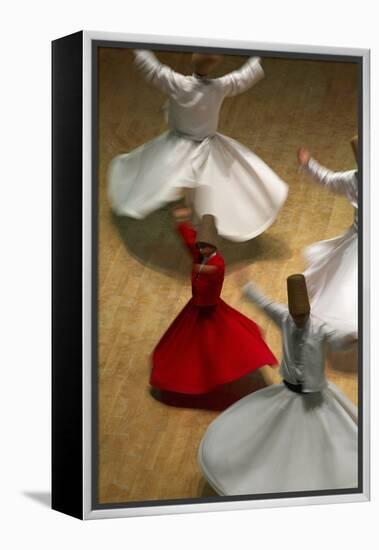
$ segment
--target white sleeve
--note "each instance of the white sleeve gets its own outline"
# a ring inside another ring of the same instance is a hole
[[[223,90],[225,96],[233,96],[241,93],[249,89],[264,77],[264,72],[260,63],[260,58],[256,57],[251,57],[242,67],[222,77],[215,79],[215,80]]]
[[[315,159],[311,158],[306,166],[302,166],[302,170],[312,177],[316,181],[332,191],[337,192],[335,193],[346,195],[351,188],[355,186],[356,172],[354,170],[339,172],[334,172],[319,164]]]
[[[274,302],[268,298],[252,283],[248,283],[242,289],[245,296],[250,300],[257,304],[276,324],[280,326],[283,320],[287,317],[288,313],[288,308],[282,304],[278,304]]]
[[[164,93],[170,96],[174,94],[183,87],[183,81],[185,77],[159,61],[153,52],[146,50],[134,50],[135,58],[135,63],[138,68],[144,75],[147,81],[150,82]]]

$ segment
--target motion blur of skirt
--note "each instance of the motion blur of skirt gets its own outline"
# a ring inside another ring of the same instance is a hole
[[[356,332],[358,324],[358,240],[356,227],[354,225],[340,237],[314,243],[306,248],[304,252],[307,268],[304,273],[311,305],[312,313],[332,325],[336,329],[348,332]]]
[[[210,392],[218,386],[235,380],[265,365],[277,365],[277,360],[263,340],[258,325],[222,301],[213,306],[196,306],[192,298],[170,326],[154,350],[152,360],[153,365],[150,382],[152,386],[164,390],[188,394],[198,394]]]
[[[275,220],[279,211],[287,197],[288,187],[264,161],[237,141],[218,133],[199,142],[186,138],[175,132],[169,131],[128,153],[119,155],[112,160],[108,172],[108,196],[115,214],[141,219],[168,203],[179,199],[182,188],[195,189],[197,198],[192,206],[199,220],[205,214],[211,214],[215,217],[218,233],[225,238],[235,241],[245,241],[255,237],[267,229]]]
[[[330,383],[323,391],[315,393],[295,393],[282,383],[268,386],[245,397],[226,410],[210,424],[201,442],[198,455],[199,466],[210,485],[221,495],[246,495],[321,490],[351,489],[358,487],[358,440],[357,409],[337,387]]]

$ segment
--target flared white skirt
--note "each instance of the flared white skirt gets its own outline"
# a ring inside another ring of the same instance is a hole
[[[108,194],[112,207],[116,214],[139,218],[143,218],[167,203],[179,199],[184,188],[195,189],[193,206],[196,215],[200,218],[205,214],[215,215],[218,232],[222,237],[237,241],[245,241],[257,236],[269,227],[274,221],[287,196],[287,185],[257,156],[237,141],[219,134],[207,138],[200,142],[188,139],[173,132],[169,131],[127,154],[117,155],[111,162],[108,173]]]
[[[245,495],[320,490],[350,489],[358,486],[358,449],[357,408],[331,383],[322,393],[300,394],[292,392],[283,384],[276,384],[258,391],[245,397],[224,412],[210,424],[201,442],[198,455],[198,462],[205,477],[213,488],[221,495]]]
[[[357,233],[353,225],[344,235],[336,238],[319,242],[307,247],[304,252],[307,268],[304,273],[306,280],[313,314],[340,330],[351,332],[356,332],[358,323],[358,246]]]

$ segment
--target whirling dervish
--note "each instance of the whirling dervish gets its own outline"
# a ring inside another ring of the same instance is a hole
[[[250,150],[236,141],[217,132],[220,111],[224,98],[245,92],[263,78],[264,74],[259,57],[250,57],[241,68],[218,78],[209,78],[209,73],[221,62],[221,55],[192,54],[193,75],[184,76],[159,61],[153,52],[142,50],[135,50],[135,62],[148,81],[168,96],[167,115],[169,130],[156,138],[130,152],[116,156],[111,162],[108,173],[108,196],[115,214],[141,219],[170,202],[180,199],[184,193],[197,221],[207,213],[214,217],[218,234],[230,240],[245,241],[257,236],[268,228],[274,221],[287,196],[287,186],[271,168]]]
[[[219,494],[226,495],[260,494],[302,491],[352,489],[358,487],[358,410],[335,385],[327,382],[324,371],[327,346],[337,352],[346,349],[355,344],[355,334],[338,331],[312,314],[303,274],[295,274],[287,278],[288,306],[275,303],[251,283],[244,286],[246,296],[264,310],[281,330],[283,351],[280,370],[283,380],[281,384],[274,384],[246,396],[224,412],[210,424],[202,440],[198,455],[199,465],[206,479]]]
[[[313,313],[334,326],[343,330],[357,331],[358,323],[358,183],[358,174],[357,169],[340,172],[334,172],[324,167],[317,162],[306,149],[302,148],[298,152],[298,161],[302,169],[313,178],[313,180],[325,186],[327,190],[346,196],[354,210],[354,221],[344,234],[338,237],[318,242],[307,247],[304,253],[307,267],[304,273],[310,298]],[[351,141],[356,162],[358,140],[356,135]]]
[[[217,237],[212,215],[204,215],[198,231],[193,228],[189,220],[190,210],[186,208],[177,208],[174,213],[177,223],[177,229],[193,260],[191,276],[192,297],[168,328],[154,350],[152,358],[152,369],[150,382],[153,387],[183,394],[202,394],[210,392],[222,385],[239,379],[264,365],[276,366],[277,360],[265,342],[260,329],[257,324],[223,301],[220,296],[224,280],[225,268],[224,260],[217,247]]]

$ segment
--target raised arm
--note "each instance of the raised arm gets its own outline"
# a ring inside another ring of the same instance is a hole
[[[226,96],[232,96],[237,95],[249,89],[264,77],[264,72],[260,63],[260,58],[256,57],[250,57],[242,67],[224,76],[217,79],[216,80],[223,89]]]
[[[288,308],[282,304],[278,304],[274,302],[265,296],[263,294],[253,283],[248,283],[242,289],[245,296],[260,307],[276,324],[280,326],[283,320],[287,317],[288,313]]]
[[[168,95],[173,95],[183,87],[183,81],[185,77],[159,61],[153,52],[146,50],[134,50],[136,66],[143,74],[148,82],[150,82],[164,93]]]
[[[186,221],[177,224],[177,230],[181,237],[184,243],[187,247],[191,254],[195,262],[199,259],[199,254],[198,250],[195,245],[196,241],[196,232],[190,223]]]
[[[299,149],[298,154],[298,159],[301,169],[310,176],[317,182],[323,185],[328,189],[336,193],[346,195],[355,186],[356,170],[334,172],[319,164],[310,154],[306,149]]]

